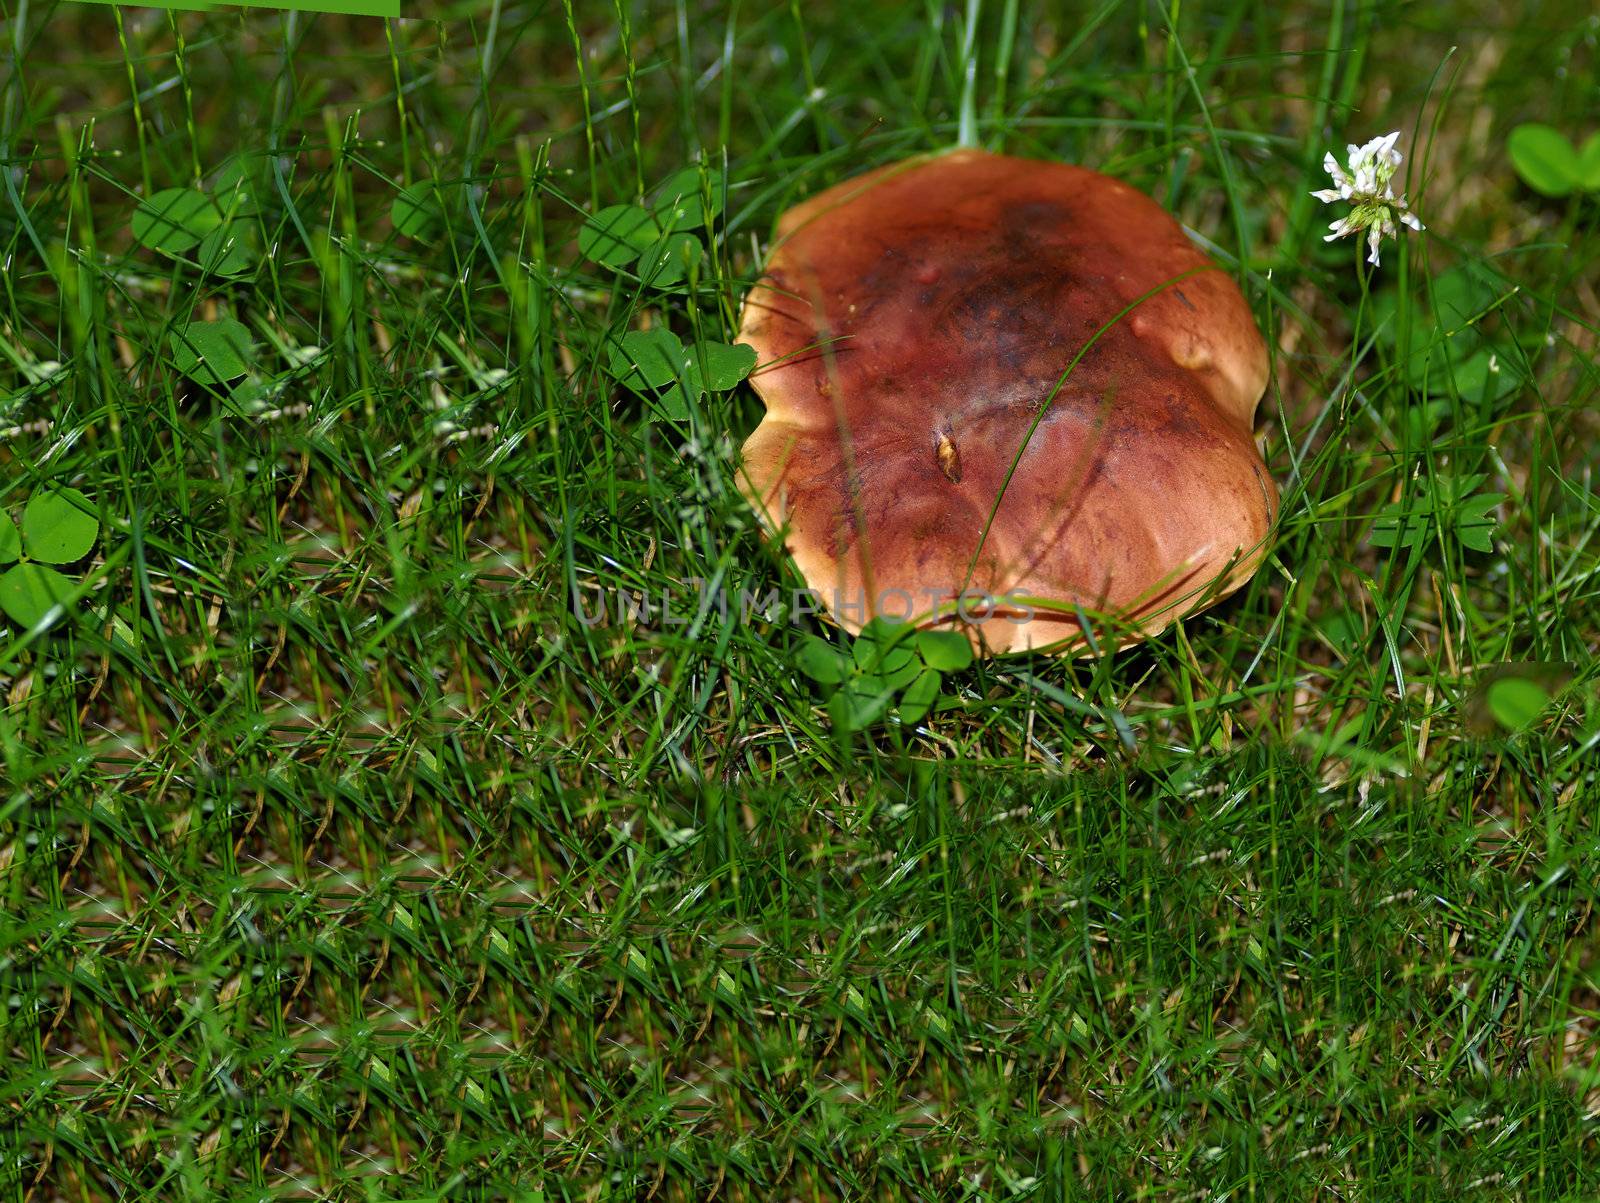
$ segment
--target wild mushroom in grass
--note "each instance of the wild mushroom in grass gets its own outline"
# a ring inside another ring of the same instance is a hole
[[[741,485],[770,530],[781,532],[802,576],[841,625],[855,632],[877,613],[965,631],[980,651],[1087,650],[1084,615],[1108,615],[1121,643],[1143,638],[1240,587],[1261,564],[1278,496],[1252,437],[1252,420],[1268,376],[1265,345],[1242,294],[1155,202],[1125,183],[1087,169],[963,148],[909,159],[843,182],[783,214],[763,278],[745,299],[740,336],[766,365],[750,377],[768,411],[745,445]]]

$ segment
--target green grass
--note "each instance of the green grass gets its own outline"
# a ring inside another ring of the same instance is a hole
[[[713,582],[760,597],[795,583],[733,487],[737,449],[762,412],[748,387],[708,392],[677,422],[615,379],[610,348],[644,326],[725,342],[779,211],[847,175],[955,140],[962,119],[964,11],[943,5],[457,4],[398,22],[227,9],[202,14],[7,0],[0,32],[0,507],[70,484],[95,501],[101,529],[71,615],[46,633],[0,635],[0,1185],[6,1199],[350,1198],[690,1199],[1582,1199],[1600,1196],[1599,502],[1596,498],[1600,204],[1543,198],[1518,182],[1504,147],[1516,123],[1543,120],[1579,141],[1597,126],[1596,22],[1583,3],[1533,3],[1514,18],[1478,4],[1102,4],[1059,19],[1011,2],[981,5],[970,118],[983,145],[1100,166],[1168,204],[1241,282],[1274,351],[1259,431],[1285,500],[1272,558],[1245,591],[1147,644],[1093,660],[1002,659],[950,674],[928,719],[843,733],[795,659],[817,620],[580,621],[572,603]],[[691,286],[663,291],[579,255],[582,220],[699,160],[724,208]],[[1324,244],[1323,151],[1401,128],[1406,191],[1425,222],[1368,271],[1351,242]],[[242,155],[238,275],[218,277],[133,240],[135,207],[162,189],[217,183],[232,155]],[[244,324],[249,377],[211,386],[182,373],[203,320]],[[1515,731],[1493,674],[1535,679],[1534,715]],[[1477,348],[1494,354],[1498,385],[1466,366]]]

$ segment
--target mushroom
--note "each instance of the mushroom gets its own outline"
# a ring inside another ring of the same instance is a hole
[[[745,299],[739,338],[756,349],[761,366],[751,378],[767,412],[744,446],[740,486],[771,532],[781,533],[801,575],[836,621],[854,633],[876,615],[956,626],[983,652],[1086,650],[1085,613],[1111,618],[1121,643],[1136,642],[1239,588],[1263,560],[1278,494],[1252,438],[1252,419],[1268,375],[1266,348],[1240,290],[1154,201],[1121,181],[1081,167],[960,149],[897,162],[839,184],[782,214],[764,276]]]

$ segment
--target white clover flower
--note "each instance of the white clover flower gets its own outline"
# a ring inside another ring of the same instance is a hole
[[[1324,237],[1326,242],[1367,229],[1370,264],[1379,265],[1379,243],[1384,236],[1397,236],[1401,224],[1418,231],[1425,228],[1418,218],[1410,212],[1404,196],[1395,196],[1390,182],[1403,158],[1395,148],[1399,130],[1359,146],[1348,145],[1349,169],[1341,168],[1331,151],[1325,156],[1324,165],[1338,187],[1312,192],[1313,197],[1328,203],[1347,201],[1353,205],[1351,213],[1329,224],[1332,232]]]

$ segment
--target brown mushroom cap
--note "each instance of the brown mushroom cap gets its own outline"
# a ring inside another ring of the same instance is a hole
[[[1225,595],[1247,580],[1263,558],[1278,494],[1252,439],[1252,419],[1268,375],[1266,348],[1242,294],[1154,201],[1123,182],[1086,169],[965,149],[907,160],[848,180],[783,214],[764,277],[745,299],[740,340],[755,346],[762,367],[751,378],[768,411],[745,445],[742,487],[771,530],[781,531],[803,577],[841,624],[854,632],[875,614],[927,617],[937,601],[990,654],[1083,640],[1077,609],[1120,617],[1132,642]],[[985,612],[980,593],[1000,603]]]

